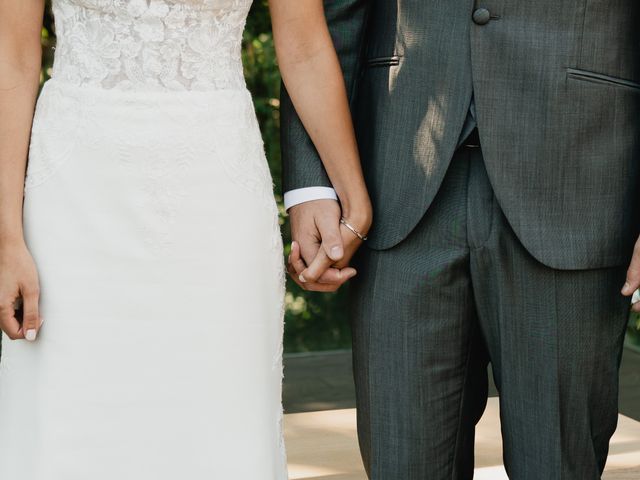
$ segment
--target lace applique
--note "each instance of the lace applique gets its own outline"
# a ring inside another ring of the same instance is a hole
[[[241,39],[251,0],[54,0],[53,5],[58,40],[54,69],[54,78],[76,85],[91,85],[109,89],[134,90],[138,89],[201,90],[245,88],[241,58]]]
[[[276,273],[279,287],[278,297],[282,299],[277,314],[277,321],[280,326],[280,330],[277,337],[278,341],[272,363],[272,369],[279,372],[282,377],[284,377],[283,363],[284,345],[284,322],[286,307],[285,303],[286,285],[286,275],[283,254],[283,246],[280,228],[278,224],[277,230],[273,232],[274,243],[277,245],[274,249],[274,257],[275,259],[273,268]]]
[[[277,417],[277,427],[276,431],[279,438],[276,439],[280,456],[280,467],[281,471],[286,471],[288,462],[287,457],[285,441],[284,434],[284,411],[281,405]]]
[[[283,245],[280,227],[278,217],[277,206],[276,208],[276,222],[273,235],[274,247],[274,256],[276,259],[276,264],[274,268],[278,275],[280,304],[276,321],[280,327],[278,338],[278,345],[273,363],[273,368],[280,375],[281,379],[284,377],[284,366],[283,362],[285,325],[284,320],[286,307],[285,303],[286,285],[286,275],[283,254]],[[277,428],[278,442],[278,446],[281,457],[280,460],[283,471],[286,471],[287,461],[286,447],[284,437],[284,410],[282,404],[280,405]]]
[[[223,134],[216,135],[216,155],[221,159],[226,173],[230,180],[249,191],[265,197],[265,201],[273,202],[273,184],[267,160],[265,154],[263,142],[250,98],[235,105],[238,111],[230,114],[236,119],[228,124],[219,127]]]
[[[280,300],[274,321],[279,327],[277,334],[277,343],[272,363],[272,371],[282,379],[284,376],[284,369],[283,356],[284,352],[285,314],[286,274],[283,253],[283,244],[279,220],[279,212],[276,204],[272,196],[271,200],[274,207],[272,214],[274,219],[272,238],[272,246],[273,270],[277,278],[276,283],[278,286],[278,297]],[[282,470],[286,472],[287,460],[287,456],[284,438],[284,410],[281,402],[276,416],[277,422],[276,432],[281,465]]]
[[[85,115],[87,105],[77,98],[63,94],[63,92],[46,85],[38,101],[33,121],[27,175],[25,181],[25,190],[38,186],[45,182],[65,160],[70,157],[86,127]]]
[[[194,153],[187,142],[182,142],[178,145],[172,144],[168,149],[166,145],[157,143],[151,148],[151,142],[144,140],[138,143],[131,137],[118,143],[118,152],[117,156],[120,164],[126,170],[128,174],[140,179],[141,194],[137,207],[144,212],[149,222],[141,225],[142,237],[149,252],[154,255],[163,255],[173,246],[174,223],[183,199],[188,195],[188,186],[184,174],[190,166],[194,157]]]

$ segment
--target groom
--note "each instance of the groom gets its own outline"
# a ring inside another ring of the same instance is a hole
[[[353,339],[360,447],[371,480],[472,479],[474,428],[483,411],[487,394],[486,365],[490,359],[500,396],[505,463],[510,478],[521,480],[588,480],[601,478],[617,417],[618,371],[631,294],[640,284],[640,246],[631,259],[640,224],[640,3],[636,0],[458,0],[326,0],[326,13],[351,96],[362,161],[374,207],[374,227],[354,263],[359,272],[352,289]],[[339,214],[329,179],[285,92],[282,107],[286,202],[292,218],[292,230],[307,264],[337,236]],[[315,278],[306,278],[306,289],[327,289]],[[342,279],[326,276],[336,289]]]

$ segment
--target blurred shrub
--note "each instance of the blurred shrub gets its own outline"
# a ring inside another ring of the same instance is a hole
[[[640,351],[640,315],[632,312],[630,323],[627,332],[627,340],[628,344],[632,345]]]

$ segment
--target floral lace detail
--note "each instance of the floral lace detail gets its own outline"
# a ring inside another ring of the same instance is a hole
[[[87,105],[76,97],[65,95],[57,89],[51,89],[49,84],[46,84],[37,104],[33,122],[28,167],[25,182],[25,191],[44,183],[72,154],[77,145],[78,139],[82,137],[87,126],[86,117]]]
[[[286,289],[286,274],[283,255],[283,242],[279,220],[279,212],[275,201],[271,201],[274,206],[274,210],[272,214],[274,218],[272,240],[272,249],[275,260],[273,268],[278,278],[280,304],[277,313],[276,321],[279,326],[277,345],[272,364],[273,371],[280,376],[281,380],[284,378],[284,364],[283,360],[284,350],[285,317],[286,309],[285,299]],[[284,433],[284,409],[281,401],[277,415],[277,435],[278,449],[280,453],[280,462],[282,470],[286,471],[288,461]]]
[[[283,342],[284,338],[285,299],[286,287],[286,279],[284,266],[284,262],[282,256],[282,240],[279,227],[278,231],[273,233],[276,241],[280,246],[280,249],[275,256],[280,259],[274,267],[278,273],[280,288],[280,306],[276,320],[279,326],[278,345],[273,359],[272,368],[275,373],[280,376],[281,382],[284,377],[284,367],[283,360],[284,346]],[[280,456],[279,460],[282,470],[286,472],[287,464],[287,454],[284,433],[284,408],[280,400],[276,417],[277,421],[276,432],[277,437],[276,439]]]
[[[276,441],[278,446],[278,450],[280,454],[279,460],[280,464],[279,466],[281,471],[286,471],[288,462],[284,434],[284,410],[282,406],[280,406],[277,416],[277,429],[276,427],[277,436]]]
[[[283,243],[279,223],[274,228],[272,237],[274,257],[275,259],[273,268],[277,276],[277,282],[279,286],[279,296],[282,300],[279,306],[279,310],[277,313],[277,320],[280,327],[277,338],[277,344],[272,362],[272,370],[279,373],[284,378],[283,358],[284,350],[284,321],[286,310],[285,300],[286,288],[286,275],[283,254]]]
[[[207,159],[218,164],[222,173],[232,182],[258,198],[272,224],[271,250],[280,253],[282,249],[278,210],[273,194],[273,184],[250,94],[247,90],[171,93],[134,93],[92,88],[81,88],[52,80],[47,82],[39,99],[34,119],[25,189],[29,190],[43,184],[82,148],[82,154],[91,158],[94,148],[100,154],[106,149],[110,150],[129,178],[139,178],[141,188],[138,206],[155,218],[154,226],[163,225],[163,233],[156,228],[147,234],[149,250],[162,254],[169,246],[173,221],[188,190],[183,176],[194,159]]]
[[[265,200],[274,204],[270,210],[271,215],[276,204],[273,200],[273,184],[267,160],[266,161],[264,146],[252,103],[249,101],[236,104],[237,111],[228,113],[236,119],[228,124],[219,126],[219,131],[225,134],[216,136],[215,150],[218,157],[224,159],[223,163],[226,173],[230,180],[249,191],[263,196]]]
[[[136,142],[133,138],[129,138],[118,143],[117,157],[120,164],[125,170],[127,174],[141,178],[141,195],[136,206],[140,211],[144,211],[151,222],[138,226],[141,230],[142,238],[149,252],[157,256],[165,255],[173,247],[174,224],[183,200],[188,194],[188,187],[185,176],[195,156],[193,150],[188,143],[184,142],[180,144],[168,146],[157,143],[152,147],[149,141]]]
[[[60,80],[76,85],[90,85],[110,89],[137,90],[204,90],[245,88],[241,58],[241,39],[251,0],[53,0],[53,6],[58,40],[53,75]]]

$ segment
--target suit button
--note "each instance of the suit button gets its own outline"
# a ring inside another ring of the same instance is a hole
[[[491,14],[489,10],[485,8],[477,8],[473,13],[473,21],[478,25],[486,25],[491,19]]]

